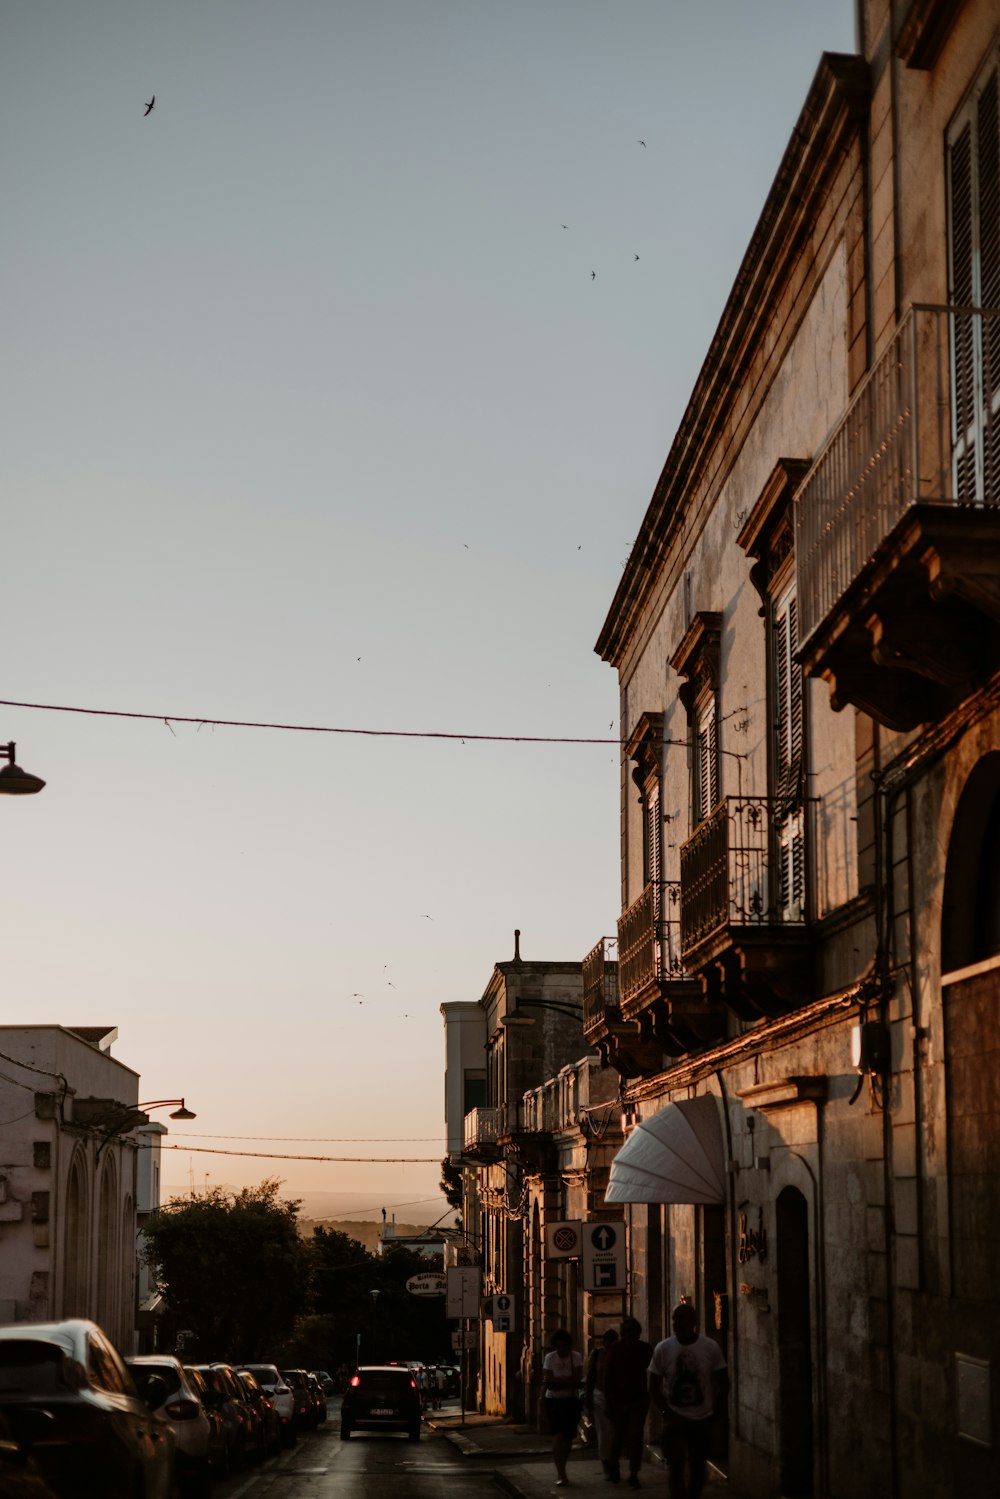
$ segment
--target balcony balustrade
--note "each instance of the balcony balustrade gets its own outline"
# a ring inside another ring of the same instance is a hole
[[[466,1154],[498,1154],[500,1112],[496,1109],[479,1107],[472,1110],[464,1116],[464,1146]]]
[[[808,674],[827,678],[835,707],[852,702],[891,727],[904,729],[943,715],[1000,662],[1000,585],[997,580],[1000,549],[1000,310],[917,305],[910,309],[800,486],[795,500],[795,542],[801,659]]]
[[[808,884],[805,853],[812,843],[805,817],[812,807],[792,811],[786,801],[765,797],[725,797],[681,848],[680,929],[682,959],[725,1004],[748,1016],[784,1008],[795,999],[804,1003],[808,984],[802,955],[807,951]]]
[[[619,1008],[618,966],[617,956],[618,942],[616,937],[602,937],[583,959],[583,1026],[585,1038],[595,1026],[604,1022],[609,1012],[617,1015]]]
[[[619,983],[622,1005],[626,1006],[651,986],[663,982],[689,979],[681,961],[679,935],[679,906],[680,886],[675,882],[658,881],[647,884],[638,898],[623,913],[618,923]]]

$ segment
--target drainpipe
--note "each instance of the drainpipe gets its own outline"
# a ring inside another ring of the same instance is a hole
[[[739,1419],[740,1409],[739,1393],[740,1373],[739,1347],[738,1238],[735,1169],[728,1169],[727,1174],[729,1203],[730,1281],[731,1288],[729,1324],[732,1341],[732,1354],[730,1370],[731,1428],[735,1436],[741,1436]],[[715,1075],[718,1081],[722,1098],[726,1139],[727,1161],[735,1167],[732,1131],[729,1109],[729,1102],[722,1070],[717,1068]]]

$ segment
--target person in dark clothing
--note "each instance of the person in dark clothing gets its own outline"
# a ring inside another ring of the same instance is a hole
[[[605,1400],[613,1434],[608,1476],[613,1483],[619,1481],[622,1456],[627,1459],[629,1471],[628,1483],[633,1489],[640,1486],[639,1474],[645,1449],[645,1427],[649,1401],[647,1375],[653,1352],[652,1346],[641,1338],[641,1326],[635,1318],[628,1317],[622,1322],[620,1340],[608,1350],[605,1369]]]
[[[717,1342],[699,1333],[696,1307],[683,1301],[674,1310],[672,1320],[675,1335],[658,1343],[650,1363],[648,1379],[652,1402],[664,1417],[663,1450],[668,1464],[670,1499],[700,1499],[705,1482],[712,1437],[713,1417],[725,1398],[728,1386],[725,1358]]]

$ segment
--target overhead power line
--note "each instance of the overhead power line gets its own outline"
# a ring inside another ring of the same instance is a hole
[[[396,1143],[403,1141],[410,1143],[439,1143],[443,1145],[447,1143],[444,1137],[415,1137],[411,1136],[399,1137],[302,1137],[252,1136],[229,1134],[215,1134],[196,1132],[183,1132],[171,1131],[172,1138],[176,1140],[197,1139],[236,1140],[286,1143]]]
[[[174,723],[192,724],[198,727],[209,726],[258,728],[296,732],[375,737],[398,737],[460,741],[528,743],[619,745],[619,739],[558,736],[486,734],[480,733],[343,727],[286,723],[280,722],[235,720],[166,713],[153,713],[5,700],[0,700],[0,706],[37,710],[160,722],[169,726]]]
[[[425,1164],[440,1165],[440,1158],[436,1156],[427,1158],[411,1157],[343,1157],[316,1155],[297,1155],[268,1152],[253,1152],[178,1145],[161,1145],[159,1149],[185,1152],[279,1160],[288,1160],[345,1163]]]

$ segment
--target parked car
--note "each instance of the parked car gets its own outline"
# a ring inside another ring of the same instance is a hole
[[[248,1369],[239,1369],[235,1371],[237,1379],[242,1383],[246,1398],[256,1411],[262,1435],[262,1456],[276,1452],[281,1444],[280,1419],[271,1401],[253,1374]]]
[[[228,1365],[214,1364],[198,1364],[192,1366],[202,1377],[206,1384],[209,1404],[218,1414],[222,1421],[227,1471],[234,1472],[245,1466],[252,1459],[254,1448],[260,1446],[259,1437],[254,1429],[252,1413],[245,1400],[242,1387],[236,1380],[227,1378],[226,1371],[232,1372]]]
[[[176,1473],[181,1492],[199,1499],[208,1493],[214,1472],[220,1471],[225,1465],[225,1442],[221,1419],[218,1412],[207,1409],[203,1399],[203,1387],[196,1375],[187,1373],[177,1359],[166,1353],[128,1358],[126,1363],[140,1396],[154,1409],[173,1423],[176,1441]],[[161,1397],[153,1404],[156,1392]]]
[[[328,1419],[327,1398],[321,1382],[315,1373],[309,1372],[307,1376],[307,1381],[311,1398],[313,1402],[316,1424],[323,1424]]]
[[[154,1383],[149,1392],[149,1405],[142,1400],[119,1353],[97,1325],[81,1318],[54,1323],[22,1323],[0,1327],[0,1409],[13,1440],[34,1462],[57,1499],[148,1499],[171,1499],[174,1484],[176,1439],[172,1422],[149,1407],[158,1404],[163,1391]]]
[[[404,1365],[384,1365],[380,1366],[361,1366],[352,1374],[342,1400],[340,1435],[342,1440],[348,1440],[355,1430],[377,1429],[406,1431],[412,1442],[420,1439],[422,1406],[420,1393],[414,1373]]]
[[[291,1446],[296,1441],[295,1396],[293,1391],[274,1364],[249,1364],[241,1367],[252,1373],[270,1400],[278,1416],[281,1440],[284,1446]]]
[[[313,1371],[318,1379],[323,1389],[325,1395],[329,1397],[336,1394],[336,1383],[331,1375],[325,1370]]]
[[[282,1370],[283,1377],[292,1390],[295,1402],[295,1421],[297,1430],[310,1429],[316,1425],[316,1408],[309,1390],[307,1371],[300,1369]]]
[[[29,1452],[10,1436],[10,1430],[5,1418],[0,1414],[0,1494],[5,1499],[54,1499],[53,1490],[45,1483],[37,1464]]]
[[[257,1464],[263,1461],[267,1454],[267,1448],[263,1414],[251,1398],[247,1389],[231,1364],[219,1362],[212,1365],[222,1379],[234,1402],[240,1410],[244,1433],[243,1458],[245,1462]]]
[[[229,1460],[226,1446],[222,1412],[213,1405],[209,1386],[201,1370],[193,1366],[184,1365],[184,1370],[186,1377],[192,1388],[196,1390],[214,1430],[211,1465],[213,1478],[223,1478],[229,1475]]]

